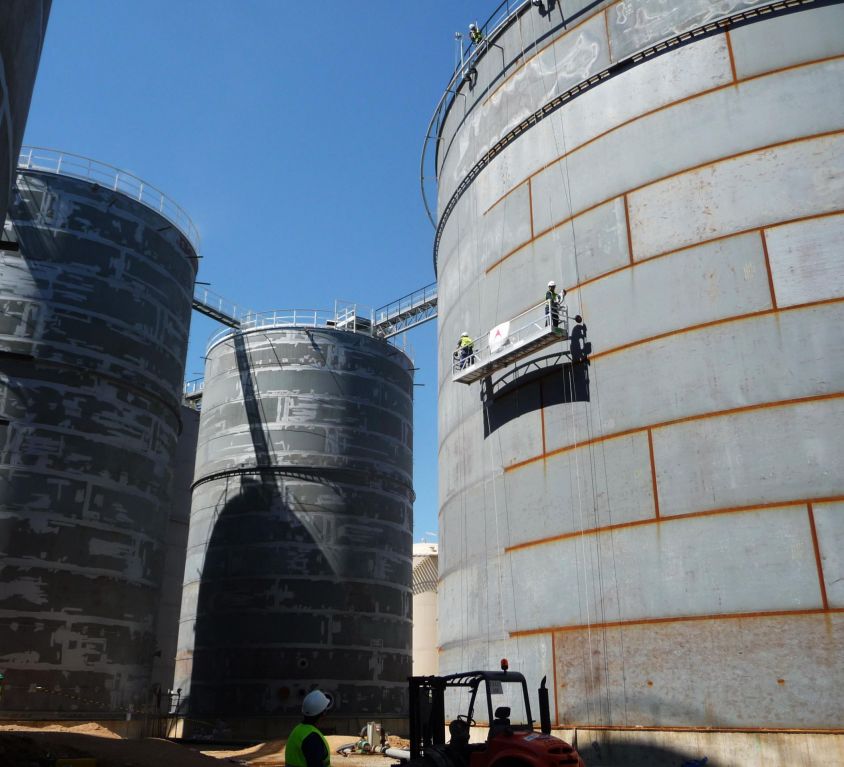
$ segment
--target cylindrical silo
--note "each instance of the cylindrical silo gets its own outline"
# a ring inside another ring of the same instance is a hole
[[[337,703],[328,725],[350,732],[367,720],[406,717],[406,680],[411,668],[412,363],[402,351],[367,334],[331,328],[313,312],[310,326],[301,324],[301,315],[264,317],[211,343],[207,357],[183,598],[176,683],[181,689],[187,728],[213,736],[262,737],[280,733],[299,717],[302,698],[315,686],[335,696]],[[218,722],[215,731],[194,722]]]
[[[15,179],[15,171],[28,114],[52,0],[5,0],[0,6],[0,222],[5,221],[10,195]]]
[[[504,656],[535,683],[547,674],[558,724],[812,729],[841,727],[844,629],[844,406],[844,35],[844,4],[640,0],[594,3],[523,3],[486,36],[437,113],[438,224],[435,253],[439,284],[440,432],[440,672],[495,665]],[[568,290],[569,315],[582,314],[592,357],[572,366],[567,342],[546,348],[471,386],[452,381],[451,351],[464,328],[476,339],[541,301],[551,279]],[[572,374],[587,387],[572,394]]]
[[[196,258],[191,229],[181,230],[159,211],[173,207],[167,198],[132,195],[127,185],[138,180],[87,159],[84,174],[97,172],[96,179],[76,177],[83,165],[81,158],[42,151],[28,154],[29,170],[19,170],[6,236],[16,240],[20,250],[0,252],[0,607],[0,668],[5,674],[4,709],[46,712],[114,712],[149,703],[165,530],[170,509],[172,464],[180,428],[180,403]],[[31,169],[50,166],[58,173]]]

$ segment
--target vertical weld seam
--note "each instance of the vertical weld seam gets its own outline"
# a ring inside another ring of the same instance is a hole
[[[529,177],[528,182],[529,208],[530,224],[530,235],[531,241],[535,238],[534,228],[533,204],[532,193],[532,181]]]
[[[733,84],[737,84],[738,80],[734,54],[729,29],[725,29],[725,39],[728,52]]]
[[[808,517],[810,528],[818,575],[820,591],[822,600],[823,609],[828,610],[829,606],[821,557],[813,510],[813,505],[810,501],[807,506]]]
[[[611,63],[613,61],[611,36],[609,30],[608,12],[609,7],[602,12],[604,19],[605,32],[607,41],[608,59]]]
[[[647,431],[650,464],[652,484],[652,491],[654,503],[655,518],[660,520],[660,512],[659,501],[658,486],[655,468],[655,462],[652,431],[649,427]]]
[[[623,196],[626,224],[627,239],[629,260],[630,264],[634,264],[633,248],[632,237],[631,224],[629,212],[628,196],[626,192]]]
[[[560,716],[558,702],[558,684],[557,673],[556,650],[556,636],[554,632],[550,632],[552,655],[552,668],[555,710],[554,714],[555,718],[555,725],[559,728]]]
[[[539,392],[540,400],[541,430],[542,446],[542,455],[545,456],[547,451],[546,444],[546,433],[544,413],[544,399],[542,387],[540,382]]]
[[[775,289],[770,260],[765,231],[764,229],[759,229],[760,234],[764,259],[767,273],[769,288],[771,296],[772,307],[777,310],[778,308]]]

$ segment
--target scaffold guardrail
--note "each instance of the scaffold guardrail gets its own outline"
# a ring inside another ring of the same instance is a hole
[[[492,329],[485,336],[473,342],[471,352],[464,356],[457,349],[454,353],[452,364],[452,381],[470,384],[536,351],[568,338],[568,311],[565,305],[553,307],[547,299]]]
[[[154,186],[131,173],[102,162],[84,156],[43,147],[25,146],[21,150],[18,162],[18,169],[42,171],[90,181],[104,187],[123,194],[156,211],[173,224],[198,254],[200,246],[200,236],[197,228],[183,208]]]

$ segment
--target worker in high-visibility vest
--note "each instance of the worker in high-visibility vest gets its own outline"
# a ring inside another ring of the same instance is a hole
[[[458,357],[459,361],[459,366],[461,369],[467,367],[473,363],[473,356],[474,352],[473,347],[473,342],[467,331],[464,331],[461,335],[457,345],[457,349],[455,353]]]
[[[325,737],[316,725],[322,715],[332,707],[332,699],[320,690],[313,690],[305,696],[302,706],[303,721],[294,728],[287,741],[284,756],[286,767],[330,767],[330,748]]]
[[[470,23],[469,28],[469,33],[471,41],[476,45],[483,41],[483,34],[475,23]]]
[[[567,292],[563,289],[562,295],[556,292],[556,284],[554,280],[548,281],[548,288],[545,297],[546,304],[545,309],[546,317],[550,317],[551,325],[555,328],[559,326],[560,308]],[[548,321],[546,318],[546,325],[547,327]]]

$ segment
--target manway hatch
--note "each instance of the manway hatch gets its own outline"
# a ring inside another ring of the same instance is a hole
[[[486,336],[473,344],[471,354],[462,358],[458,349],[453,356],[452,381],[461,383],[471,384],[541,349],[568,338],[568,314],[565,305],[553,310],[559,323],[553,323],[550,301],[544,301],[511,319],[494,327]]]

